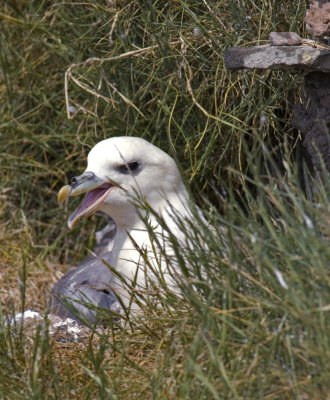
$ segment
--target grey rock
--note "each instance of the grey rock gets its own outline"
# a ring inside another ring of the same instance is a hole
[[[325,50],[310,46],[277,46],[266,45],[244,48],[238,47],[233,47],[226,50],[224,55],[226,68],[232,70],[247,69],[270,69],[293,70],[316,71],[330,72],[330,50]]]
[[[323,162],[327,170],[330,171],[330,74],[315,72],[308,75],[305,80],[304,92],[301,103],[295,104],[294,109],[293,126],[302,132],[304,139],[304,144],[312,160],[314,166],[318,172],[322,170],[321,164]]]

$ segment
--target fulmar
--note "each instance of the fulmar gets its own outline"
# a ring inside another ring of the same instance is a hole
[[[179,245],[187,242],[186,234],[179,228],[178,220],[191,219],[192,213],[188,194],[175,161],[165,152],[142,138],[125,136],[106,139],[96,144],[88,154],[87,167],[82,175],[72,178],[71,184],[62,187],[58,195],[59,204],[70,196],[86,195],[81,203],[68,219],[68,225],[70,229],[82,219],[92,215],[99,210],[106,214],[110,219],[103,235],[103,244],[100,249],[83,261],[81,265],[70,271],[56,283],[51,291],[50,312],[63,316],[68,316],[77,319],[77,315],[71,313],[69,303],[73,304],[81,318],[94,324],[96,316],[95,306],[121,313],[123,308],[131,310],[139,310],[139,305],[132,298],[129,288],[133,285],[136,290],[145,290],[150,279],[155,282],[160,278],[171,291],[177,291],[176,280],[170,270],[168,259],[174,255],[173,246],[168,239],[169,231]],[[122,282],[129,282],[128,286]]]

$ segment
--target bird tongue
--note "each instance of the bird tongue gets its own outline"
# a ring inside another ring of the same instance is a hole
[[[108,188],[101,189],[97,188],[98,189],[94,189],[89,192],[87,192],[83,200],[77,209],[78,213],[80,213],[86,209],[91,205],[97,201],[107,190]]]
[[[108,183],[100,186],[86,193],[86,194],[80,205],[78,207],[69,218],[69,220],[73,220],[78,217],[87,214],[93,213],[98,205],[101,204],[104,199],[110,191],[114,186]],[[95,205],[95,208],[92,206]]]

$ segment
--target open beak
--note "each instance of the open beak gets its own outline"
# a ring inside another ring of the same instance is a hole
[[[85,193],[85,196],[83,200],[76,210],[71,215],[68,220],[68,225],[70,229],[73,228],[80,219],[88,217],[97,211],[102,203],[111,191],[117,187],[109,182],[105,182],[99,178],[92,172],[86,171],[81,175],[72,179],[71,184],[62,187],[58,193],[58,201],[61,206],[64,200],[72,196],[76,196]]]

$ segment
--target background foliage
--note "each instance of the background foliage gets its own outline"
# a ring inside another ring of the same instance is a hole
[[[84,169],[87,151],[102,138],[121,135],[140,135],[168,152],[178,161],[194,198],[216,227],[223,226],[226,234],[203,227],[196,235],[196,249],[187,256],[192,266],[192,278],[200,275],[200,265],[206,266],[208,276],[197,292],[185,287],[185,301],[175,301],[163,310],[145,310],[145,321],[131,330],[116,329],[109,336],[89,338],[89,344],[71,344],[64,348],[39,332],[28,344],[22,335],[15,336],[2,332],[0,351],[2,398],[128,398],[207,398],[292,398],[303,399],[326,398],[329,354],[329,328],[326,318],[329,307],[329,188],[322,186],[312,195],[315,184],[306,171],[299,134],[289,126],[293,102],[298,101],[303,75],[284,72],[252,71],[231,74],[223,66],[223,54],[226,47],[264,44],[270,31],[294,31],[305,37],[303,22],[306,6],[304,1],[189,1],[16,1],[1,2],[0,105],[1,296],[4,313],[25,305],[42,310],[50,287],[67,265],[77,263],[93,244],[95,230],[102,224],[98,217],[93,217],[68,234],[65,222],[70,210],[59,210],[55,193],[65,183]],[[210,244],[207,252],[199,244],[205,241]]]

